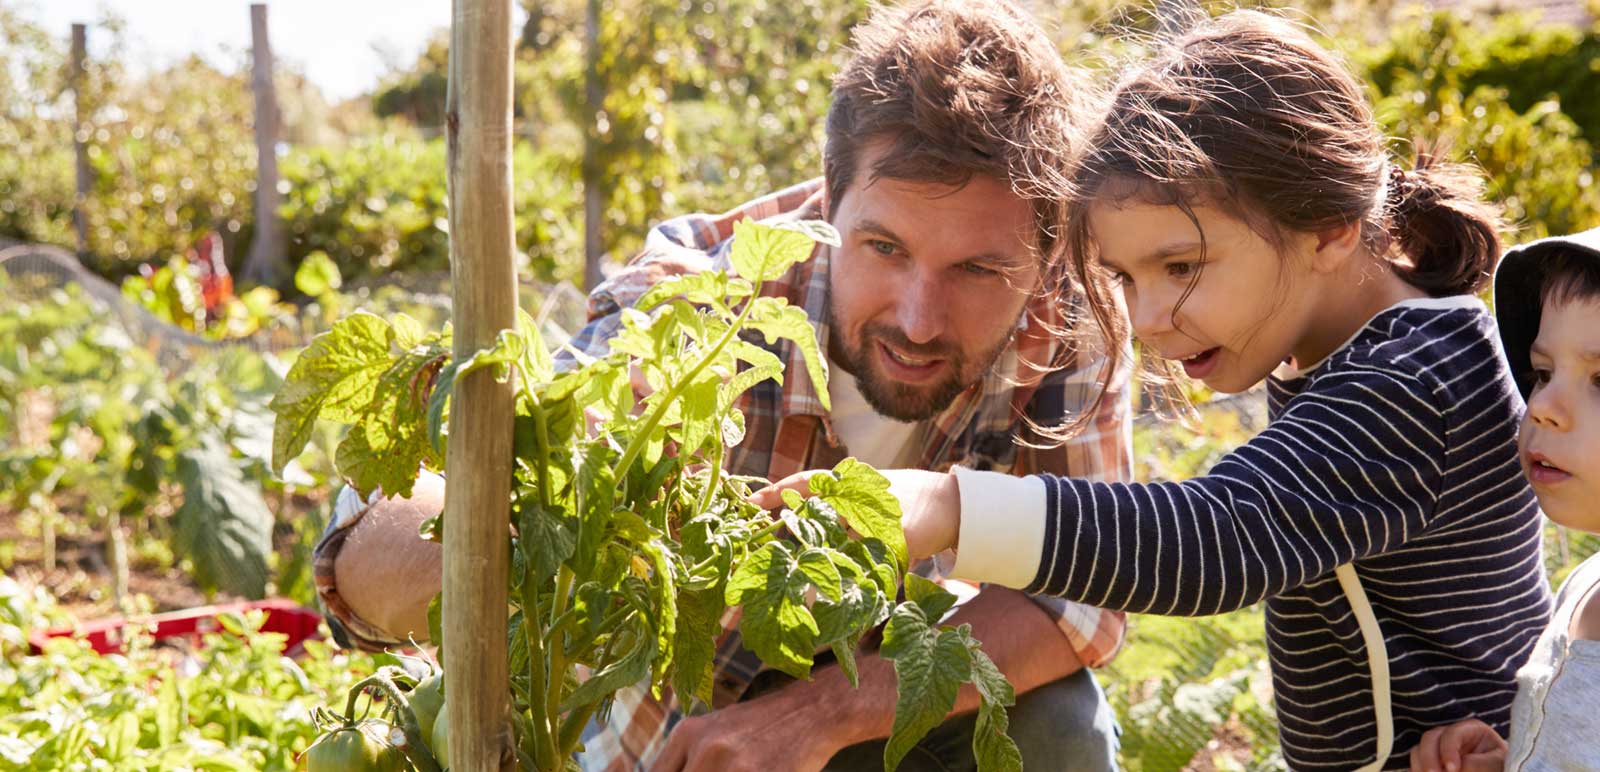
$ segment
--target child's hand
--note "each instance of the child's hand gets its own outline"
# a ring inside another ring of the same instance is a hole
[[[905,534],[910,561],[914,562],[956,546],[960,522],[960,496],[955,474],[903,469],[899,470],[879,470],[890,480],[890,491],[899,500],[902,510],[901,524]],[[752,502],[766,509],[776,509],[782,506],[781,491],[789,488],[804,496],[810,496],[808,481],[814,470],[786,477],[752,494]]]
[[[1410,772],[1503,772],[1508,748],[1507,744],[1492,727],[1476,719],[1467,719],[1448,726],[1428,730],[1410,754]]]

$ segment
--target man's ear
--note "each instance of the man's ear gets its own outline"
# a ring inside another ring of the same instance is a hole
[[[1331,272],[1347,265],[1350,260],[1361,253],[1362,243],[1362,224],[1358,221],[1327,228],[1313,233],[1316,241],[1313,256],[1313,264],[1316,269],[1326,272]]]

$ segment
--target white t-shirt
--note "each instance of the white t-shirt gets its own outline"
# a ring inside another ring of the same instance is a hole
[[[1555,613],[1527,662],[1517,673],[1518,689],[1513,705],[1509,749],[1505,769],[1509,772],[1595,772],[1600,769],[1600,744],[1592,739],[1600,735],[1600,641],[1572,639],[1570,631],[1571,624],[1591,590],[1600,584],[1600,554],[1588,558],[1568,577],[1557,597]]]
[[[829,417],[834,433],[851,455],[876,468],[885,469],[916,466],[916,440],[922,437],[925,422],[903,422],[878,414],[860,392],[855,378],[830,360],[828,385],[831,407]]]

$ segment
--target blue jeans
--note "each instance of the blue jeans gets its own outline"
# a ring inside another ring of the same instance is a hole
[[[1008,709],[1009,734],[1020,748],[1024,770],[1043,771],[1099,772],[1117,769],[1116,756],[1120,731],[1106,697],[1088,669],[1083,670],[1019,696],[1015,705]],[[950,719],[934,729],[912,749],[898,768],[905,772],[963,772],[977,769],[971,748],[976,712]],[[880,772],[883,768],[884,739],[848,746],[833,757],[825,769],[829,772]]]

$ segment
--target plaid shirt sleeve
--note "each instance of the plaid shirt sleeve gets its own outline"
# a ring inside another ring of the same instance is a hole
[[[1079,433],[1054,448],[1019,447],[1014,475],[1049,473],[1107,482],[1132,480],[1130,355],[1126,352],[1103,397],[1096,403],[1109,361],[1102,351],[1045,377],[1033,395],[1030,412],[1037,421],[1079,415],[1093,407],[1093,412]],[[1124,641],[1127,617],[1121,612],[1101,609],[1052,596],[1032,595],[1028,598],[1050,613],[1086,668],[1102,667],[1113,659]]]

